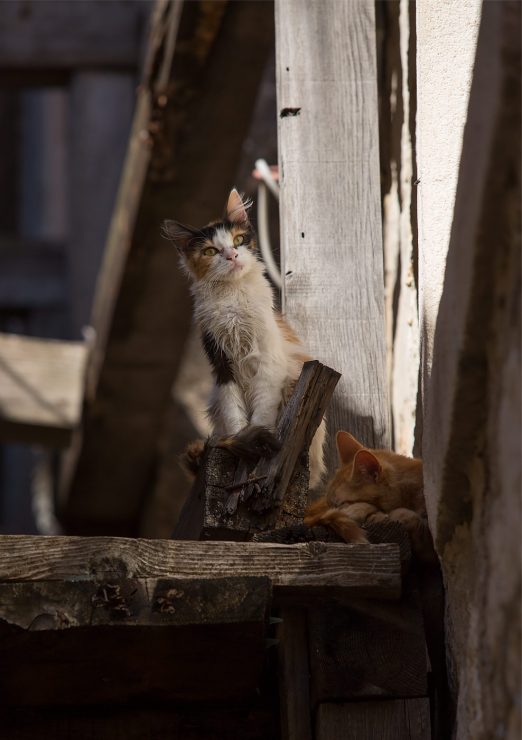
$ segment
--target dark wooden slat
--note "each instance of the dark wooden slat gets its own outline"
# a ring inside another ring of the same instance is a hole
[[[265,648],[264,638],[271,591],[270,580],[265,577],[213,579],[136,579],[92,577],[81,581],[46,581],[0,584],[0,690],[2,703],[46,706],[128,702],[138,699],[185,700],[223,700],[253,695],[258,684]]]
[[[420,698],[389,701],[371,701],[346,704],[322,704],[318,709],[316,725],[316,740],[378,740],[431,740],[429,718],[429,700]]]
[[[194,705],[170,707],[161,706],[145,707],[112,706],[47,709],[22,708],[0,711],[0,720],[3,740],[92,740],[267,740],[278,737],[272,707],[267,703],[252,702],[245,706],[236,701],[230,702],[220,702],[219,706],[198,703]]]
[[[279,657],[279,682],[281,717],[281,734],[282,740],[312,740],[311,712],[309,682],[309,658],[306,614],[305,610],[286,608],[281,611],[282,622],[278,630],[278,637],[280,642]]]
[[[112,0],[109,4],[103,0],[76,0],[72,2],[57,2],[53,0],[28,0],[22,3],[8,2],[0,3],[0,69],[41,71],[46,68],[68,70],[80,67],[104,67],[137,69],[139,61],[141,33],[147,19],[150,4],[143,2]]]
[[[0,536],[0,581],[25,581],[91,577],[96,574],[142,578],[179,577],[196,579],[247,576],[267,576],[271,580],[276,596],[290,598],[298,593],[303,597],[319,596],[326,590],[347,593],[361,597],[398,598],[401,587],[399,552],[397,545],[357,545],[313,543],[293,545],[229,542],[187,542],[99,537],[44,537]]]
[[[273,7],[267,2],[216,4],[185,3],[176,36],[172,23],[166,25],[177,40],[167,85],[159,91],[156,65],[148,63],[143,83],[139,88],[135,118],[120,189],[94,304],[92,323],[96,331],[97,343],[89,375],[88,401],[82,433],[64,467],[62,484],[64,507],[62,520],[70,533],[137,533],[144,502],[151,490],[158,451],[158,441],[171,387],[178,370],[190,324],[191,304],[185,278],[179,270],[174,248],[159,233],[163,219],[170,216],[189,223],[203,223],[220,214],[233,178],[255,102],[258,83],[273,42]],[[155,29],[152,43],[159,61],[166,41]]]
[[[353,602],[348,605],[337,604],[311,609],[308,616],[310,642],[312,697],[313,706],[323,702],[375,696],[392,697],[424,696],[428,693],[426,647],[421,609],[415,596],[410,594],[395,605],[361,602]]]

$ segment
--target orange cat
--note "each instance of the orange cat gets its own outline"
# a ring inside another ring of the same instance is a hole
[[[319,525],[329,526],[347,542],[368,543],[367,535],[360,525],[389,519],[400,522],[408,531],[414,552],[423,559],[432,560],[435,556],[430,533],[428,529],[423,491],[423,473],[421,460],[406,457],[385,449],[371,450],[366,448],[347,432],[339,431],[336,436],[337,447],[341,465],[327,485],[325,495],[310,505],[305,515],[304,523],[310,526]]]

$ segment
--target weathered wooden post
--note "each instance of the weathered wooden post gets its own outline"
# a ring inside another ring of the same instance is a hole
[[[284,281],[283,294],[285,314],[314,357],[343,373],[328,414],[330,430],[347,429],[369,446],[387,446],[390,442],[389,409],[386,381],[383,273],[378,135],[378,123],[374,4],[368,0],[326,2],[319,0],[277,0],[276,5],[276,62],[279,127],[281,206],[281,249]],[[335,466],[334,454],[330,454],[331,467]]]
[[[390,415],[387,389],[378,130],[375,18],[372,0],[276,0],[276,61],[279,126],[281,205],[281,242],[284,312],[313,355],[343,373],[327,415],[331,433],[344,427],[371,447],[390,446]],[[409,604],[409,613],[367,610],[364,616],[352,605],[329,610],[327,603],[319,609],[282,614],[291,624],[283,624],[281,649],[282,699],[286,709],[282,717],[282,733],[285,740],[387,737],[429,738],[429,700],[410,698],[427,695],[423,632],[418,609]],[[388,685],[383,664],[389,659],[396,673],[409,673],[402,687]],[[353,654],[370,655],[376,642],[386,651],[386,661],[358,660]],[[404,660],[407,645],[414,645],[419,660]],[[335,467],[334,450],[330,451],[330,471]],[[415,715],[415,735],[408,731]],[[359,700],[372,697],[371,706]],[[316,715],[315,734],[311,718]]]

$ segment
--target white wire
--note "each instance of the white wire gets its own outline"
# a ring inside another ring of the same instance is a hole
[[[260,249],[268,274],[276,286],[282,290],[282,283],[281,274],[274,259],[269,236],[268,219],[268,209],[267,188],[263,182],[260,182],[258,188],[258,197],[257,201],[258,209],[258,230]]]
[[[278,289],[282,290],[282,281],[281,274],[274,259],[270,241],[268,219],[268,207],[267,188],[269,188],[273,195],[279,200],[279,188],[273,177],[269,167],[265,160],[259,159],[255,162],[255,166],[262,178],[258,187],[258,230],[260,249],[268,274]]]
[[[255,166],[263,181],[265,183],[277,200],[279,200],[279,186],[277,182],[274,178],[269,166],[264,159],[260,158],[255,161]]]

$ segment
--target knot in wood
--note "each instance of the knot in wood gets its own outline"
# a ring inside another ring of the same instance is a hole
[[[308,543],[307,544],[308,550],[311,556],[317,557],[325,553],[327,549],[327,544],[323,542],[313,541]]]
[[[89,567],[90,573],[95,576],[99,576],[100,580],[107,577],[116,579],[121,578],[126,578],[129,574],[129,566],[122,557],[104,556],[92,560]]]

